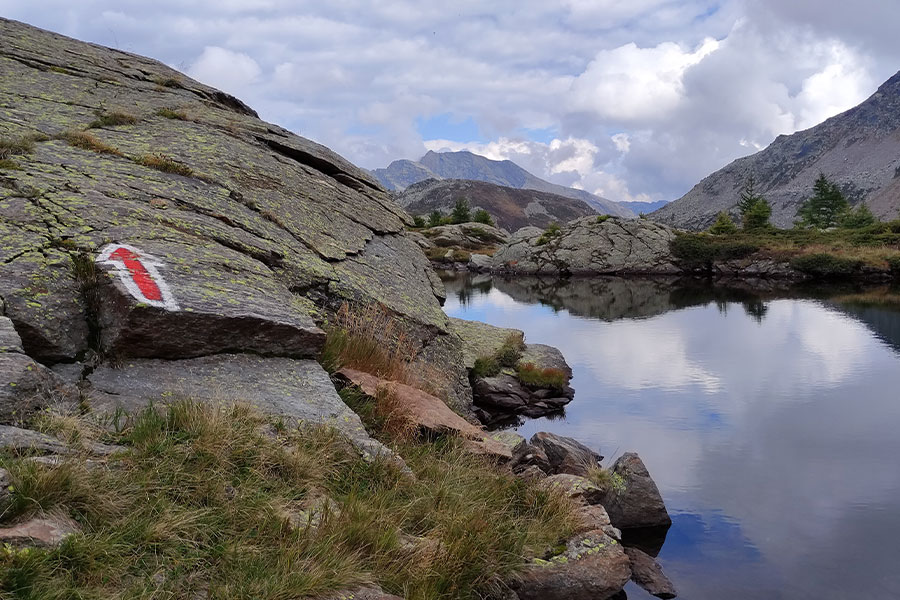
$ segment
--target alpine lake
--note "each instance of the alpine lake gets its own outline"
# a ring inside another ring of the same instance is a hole
[[[512,427],[526,438],[541,430],[572,437],[603,453],[606,466],[625,451],[638,452],[658,485],[674,523],[652,549],[682,598],[693,600],[751,599],[886,600],[900,595],[900,289],[846,284],[804,286],[767,282],[602,278],[555,280],[444,273],[447,297],[444,309],[448,315],[523,330],[528,341],[559,347],[573,370],[574,399],[560,415],[515,423]],[[652,597],[629,582],[628,599]]]

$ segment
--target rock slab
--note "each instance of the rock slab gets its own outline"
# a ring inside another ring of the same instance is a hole
[[[636,548],[626,547],[625,552],[629,559],[632,572],[632,580],[652,595],[665,600],[675,598],[677,593],[673,584],[664,573],[658,562],[647,554]]]

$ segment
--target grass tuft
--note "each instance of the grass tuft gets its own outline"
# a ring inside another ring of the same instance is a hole
[[[15,162],[9,159],[0,159],[0,170],[22,170],[22,167]]]
[[[561,226],[556,222],[551,222],[537,240],[536,245],[540,246],[548,243],[552,240],[561,236]]]
[[[119,156],[124,155],[118,149],[103,142],[91,134],[83,131],[69,131],[60,135],[60,138],[71,146],[98,153]]]
[[[522,383],[529,386],[554,389],[563,390],[568,382],[568,376],[564,370],[553,368],[548,368],[540,369],[532,363],[526,363],[519,366],[517,370],[517,376]]]
[[[522,356],[525,346],[523,337],[519,334],[513,333],[506,338],[500,348],[495,351],[493,355],[480,357],[476,359],[472,371],[472,375],[476,377],[492,377],[498,374],[505,368],[515,368]]]
[[[127,113],[114,111],[100,115],[96,120],[95,120],[89,124],[88,128],[96,128],[112,126],[131,125],[136,124],[139,118]]]
[[[151,407],[129,418],[112,440],[130,449],[108,459],[111,468],[85,468],[79,456],[54,467],[9,457],[0,457],[0,465],[11,473],[12,492],[0,505],[0,524],[41,512],[61,512],[80,522],[83,532],[72,536],[58,549],[0,550],[0,597],[41,599],[126,597],[293,598],[318,597],[360,584],[377,583],[389,592],[411,598],[471,599],[489,595],[518,572],[528,559],[572,534],[573,512],[569,500],[464,452],[453,440],[436,443],[409,443],[398,447],[415,476],[411,478],[389,459],[366,462],[347,449],[330,429],[308,429],[287,432],[276,438],[262,433],[268,421],[246,406],[212,407],[185,400],[160,408]],[[332,507],[314,520],[302,512],[324,496]]]
[[[160,77],[153,78],[155,79],[153,80],[156,85],[161,87],[168,88],[172,88],[176,89],[184,87],[182,83],[178,78],[172,77]]]
[[[34,151],[35,145],[35,139],[31,136],[24,136],[16,138],[0,138],[0,159],[7,159],[12,156],[28,154]]]
[[[186,165],[182,164],[163,154],[158,154],[144,155],[136,158],[135,162],[141,165],[158,170],[163,172],[175,174],[188,177],[194,174],[192,169]]]
[[[184,111],[178,111],[168,108],[161,108],[154,113],[158,116],[174,120],[180,120],[184,121],[189,119],[187,115]]]

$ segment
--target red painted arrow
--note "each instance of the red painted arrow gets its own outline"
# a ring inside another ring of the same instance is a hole
[[[129,271],[131,277],[146,299],[153,301],[161,301],[163,298],[162,292],[156,282],[142,263],[139,255],[125,248],[120,247],[110,255],[110,259],[121,261]]]

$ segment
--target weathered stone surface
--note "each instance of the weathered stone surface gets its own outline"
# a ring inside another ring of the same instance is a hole
[[[17,453],[30,451],[46,453],[65,453],[69,451],[68,447],[59,440],[51,436],[30,430],[6,425],[0,425],[0,449],[11,451]]]
[[[6,469],[0,468],[0,502],[4,501],[8,497],[10,492],[9,487],[11,483],[10,476],[9,472]]]
[[[503,444],[514,453],[520,445],[526,443],[526,441],[524,437],[513,431],[497,431],[489,434],[489,437],[493,440]]]
[[[455,435],[472,442],[466,446],[475,453],[489,455],[504,460],[509,460],[513,454],[507,445],[492,439],[482,430],[456,414],[439,399],[413,387],[393,381],[382,380],[372,375],[344,367],[335,375],[349,385],[354,385],[369,397],[376,398],[381,394],[391,394],[391,407],[395,414],[408,420],[416,429],[429,435]]]
[[[473,253],[470,257],[468,265],[469,270],[477,272],[487,272],[492,270],[494,264],[493,257],[485,254]]]
[[[601,222],[595,217],[585,217],[564,225],[558,235],[545,237],[546,243],[538,244],[543,232],[534,228],[524,228],[514,233],[506,244],[498,249],[493,258],[494,268],[502,271],[525,274],[552,275],[587,274],[640,273],[671,274],[680,272],[668,247],[675,235],[673,229],[645,220],[630,220],[611,218]]]
[[[0,353],[7,352],[24,353],[21,340],[16,331],[10,319],[6,317],[0,316]]]
[[[546,560],[536,560],[513,587],[522,600],[606,600],[622,590],[631,575],[628,559],[619,544],[600,530],[577,536],[568,542],[566,550],[561,554]]]
[[[423,231],[424,235],[435,245],[439,247],[455,247],[473,250],[498,245],[507,241],[508,235],[497,228],[484,224],[471,222],[460,224],[438,226]]]
[[[551,388],[541,388],[524,385],[514,374],[504,372],[495,376],[475,379],[473,387],[474,404],[483,411],[478,415],[486,425],[507,420],[512,415],[522,414],[534,418],[558,411],[571,401],[574,396],[574,390],[568,386],[562,390]]]
[[[513,449],[513,456],[510,462],[510,466],[514,472],[520,473],[531,467],[535,467],[541,470],[545,474],[552,474],[552,468],[545,452],[539,447],[533,446],[524,440]]]
[[[100,366],[89,377],[88,402],[93,412],[110,413],[118,406],[128,412],[138,411],[152,402],[157,404],[182,398],[224,405],[248,403],[266,414],[281,417],[290,425],[318,424],[332,425],[344,435],[367,457],[390,451],[368,436],[358,416],[341,401],[327,373],[315,361],[265,357],[242,354],[223,354],[184,360],[132,359],[115,368]]]
[[[654,527],[669,527],[671,521],[662,498],[657,487],[639,456],[630,452],[624,454],[616,460],[611,469],[613,473],[620,476],[624,482],[623,486],[612,486],[601,501],[608,512],[612,522],[619,529]]]
[[[608,513],[602,505],[596,505],[580,506],[575,513],[578,520],[578,525],[576,529],[576,533],[582,533],[590,531],[601,530],[609,536],[620,542],[622,534],[620,530],[612,526]]]
[[[664,599],[676,598],[677,593],[673,584],[664,573],[658,562],[653,558],[637,548],[625,547],[624,551],[629,559],[632,572],[631,579],[653,596]]]
[[[298,357],[311,357],[322,342],[315,325],[344,302],[384,305],[414,340],[440,358],[454,355],[446,316],[439,307],[445,291],[418,244],[403,232],[409,217],[370,176],[326,148],[257,118],[256,113],[234,97],[199,83],[151,59],[80,42],[4,19],[0,21],[0,136],[13,138],[39,133],[52,139],[35,142],[33,151],[13,157],[22,170],[4,170],[0,176],[0,305],[16,326],[28,355],[48,363],[86,359],[97,332],[103,348],[113,355],[168,358],[237,351]],[[179,310],[163,310],[124,293],[117,276],[100,275],[98,289],[88,266],[108,243],[126,244],[160,258],[159,272],[171,290]],[[98,154],[53,137],[66,130],[83,131],[104,112],[125,112],[137,120],[133,125],[93,126],[88,133],[119,152]],[[142,158],[159,154],[184,167],[181,174],[150,168]],[[457,359],[440,363],[449,384],[465,380],[465,371]],[[472,400],[460,387],[451,387],[451,398],[462,407]],[[166,118],[173,110],[185,118]]]
[[[379,586],[367,586],[339,592],[325,598],[325,600],[404,600],[401,597],[385,593]]]
[[[0,543],[19,547],[23,546],[54,547],[63,542],[65,538],[79,531],[77,524],[70,519],[58,515],[37,517],[9,527],[0,528]]]
[[[586,446],[572,438],[545,432],[538,432],[531,437],[530,444],[541,449],[547,457],[553,473],[562,473],[587,477],[591,469],[599,468],[599,463],[603,457]]]
[[[494,355],[509,338],[513,337],[521,343],[524,339],[524,333],[516,329],[498,327],[477,321],[473,321],[455,318],[450,318],[450,325],[451,331],[462,340],[464,366],[469,369],[473,368],[477,358]]]
[[[541,369],[551,368],[560,370],[566,373],[567,378],[571,378],[572,374],[571,368],[566,361],[561,351],[554,347],[542,344],[529,344],[524,347],[519,363],[524,364],[530,363]]]
[[[566,496],[578,502],[588,505],[600,504],[603,498],[604,494],[603,490],[584,477],[567,474],[555,474],[546,478],[543,483],[548,489],[559,490],[563,492]]]

